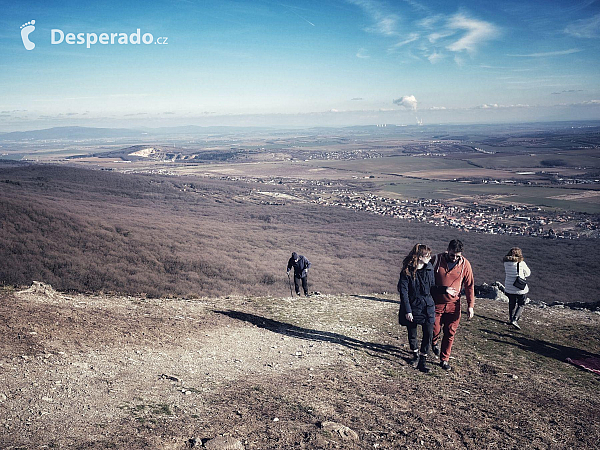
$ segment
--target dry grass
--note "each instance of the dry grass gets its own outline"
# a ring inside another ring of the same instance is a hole
[[[9,285],[28,285],[33,280],[45,281],[62,290],[118,292],[156,296],[174,295],[211,296],[234,293],[258,295],[284,295],[290,291],[284,269],[292,249],[307,256],[314,265],[309,277],[310,289],[327,293],[394,292],[401,260],[415,242],[426,242],[436,251],[443,251],[449,239],[459,237],[465,244],[465,254],[473,265],[477,283],[504,280],[502,257],[510,247],[520,245],[533,272],[530,282],[532,298],[548,301],[597,301],[600,242],[596,240],[558,241],[464,233],[336,208],[291,202],[281,205],[267,205],[251,199],[252,184],[200,180],[196,178],[124,175],[108,172],[48,166],[0,168],[0,206],[0,281]]]

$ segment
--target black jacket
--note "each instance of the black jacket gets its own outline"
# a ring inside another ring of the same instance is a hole
[[[308,275],[305,271],[310,268],[311,264],[307,258],[302,255],[298,255],[298,260],[296,261],[292,256],[288,262],[287,268],[288,272],[293,266],[294,270],[294,276],[297,278],[302,278]]]
[[[401,272],[397,288],[401,298],[401,302],[399,314],[399,323],[405,326],[411,323],[407,321],[405,317],[407,313],[412,313],[413,317],[413,324],[435,323],[435,305],[432,295],[432,291],[436,291],[434,270],[432,265],[429,263],[421,269],[417,271],[414,277],[408,276],[404,272]]]

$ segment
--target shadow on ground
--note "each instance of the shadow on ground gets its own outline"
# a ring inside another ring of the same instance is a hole
[[[382,344],[364,341],[346,336],[338,333],[305,328],[279,321],[256,315],[233,310],[222,311],[216,310],[213,312],[238,320],[247,322],[264,329],[287,336],[312,341],[328,342],[341,345],[350,349],[366,351],[370,355],[389,360],[403,356],[407,353],[395,346],[387,344]]]
[[[540,339],[530,338],[526,336],[518,334],[519,332],[515,331],[511,334],[507,333],[501,333],[487,329],[481,330],[491,335],[496,335],[499,339],[490,339],[493,341],[506,345],[506,344],[514,346],[526,351],[532,352],[542,356],[555,359],[565,363],[567,358],[577,359],[584,358],[598,357],[599,355],[574,347],[567,346],[547,341]]]
[[[352,295],[352,297],[355,297],[361,299],[375,301],[389,303],[398,304],[398,306],[401,302],[397,300],[381,298],[376,297],[372,296],[362,295]]]

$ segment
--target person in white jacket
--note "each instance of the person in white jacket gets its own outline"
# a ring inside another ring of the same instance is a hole
[[[524,260],[522,250],[517,247],[513,247],[503,259],[505,272],[505,292],[509,299],[509,323],[515,328],[520,329],[518,322],[521,317],[529,290],[528,284],[522,290],[514,286],[517,277],[526,278],[530,276],[531,272]]]

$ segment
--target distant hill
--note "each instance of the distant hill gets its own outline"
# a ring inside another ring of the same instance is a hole
[[[251,132],[267,132],[272,128],[246,127],[214,126],[206,127],[192,125],[184,126],[152,128],[128,129],[130,128],[107,128],[85,127],[74,126],[68,127],[55,127],[46,129],[0,133],[0,142],[19,141],[46,140],[81,140],[104,139],[133,138],[146,138],[150,136],[155,137],[179,135],[197,135],[201,136],[227,134],[240,134]]]
[[[423,125],[397,126],[393,124],[339,127],[262,127],[220,126],[208,126],[188,125],[156,128],[140,127],[135,129],[125,128],[84,127],[78,126],[58,127],[36,130],[0,133],[0,142],[40,140],[71,140],[164,137],[182,135],[193,136],[222,135],[243,135],[255,133],[273,133],[277,134],[288,131],[323,134],[366,134],[405,136],[424,138],[467,140],[472,139],[489,139],[491,135],[503,137],[507,134],[513,136],[533,136],[553,134],[560,136],[566,131],[569,135],[593,133],[600,129],[600,121],[583,121],[581,122],[563,122],[541,123],[458,125]]]
[[[149,134],[158,136],[162,135],[185,134],[208,134],[235,133],[249,131],[267,131],[275,128],[265,127],[250,127],[228,126],[206,126],[187,125],[183,126],[166,127],[152,128],[143,128],[143,130]]]
[[[0,134],[0,141],[15,141],[38,140],[46,140],[63,139],[68,140],[91,139],[121,138],[124,137],[142,137],[146,135],[146,132],[138,130],[122,128],[105,128],[83,127],[73,126],[75,127],[56,127],[38,130],[12,132]]]

